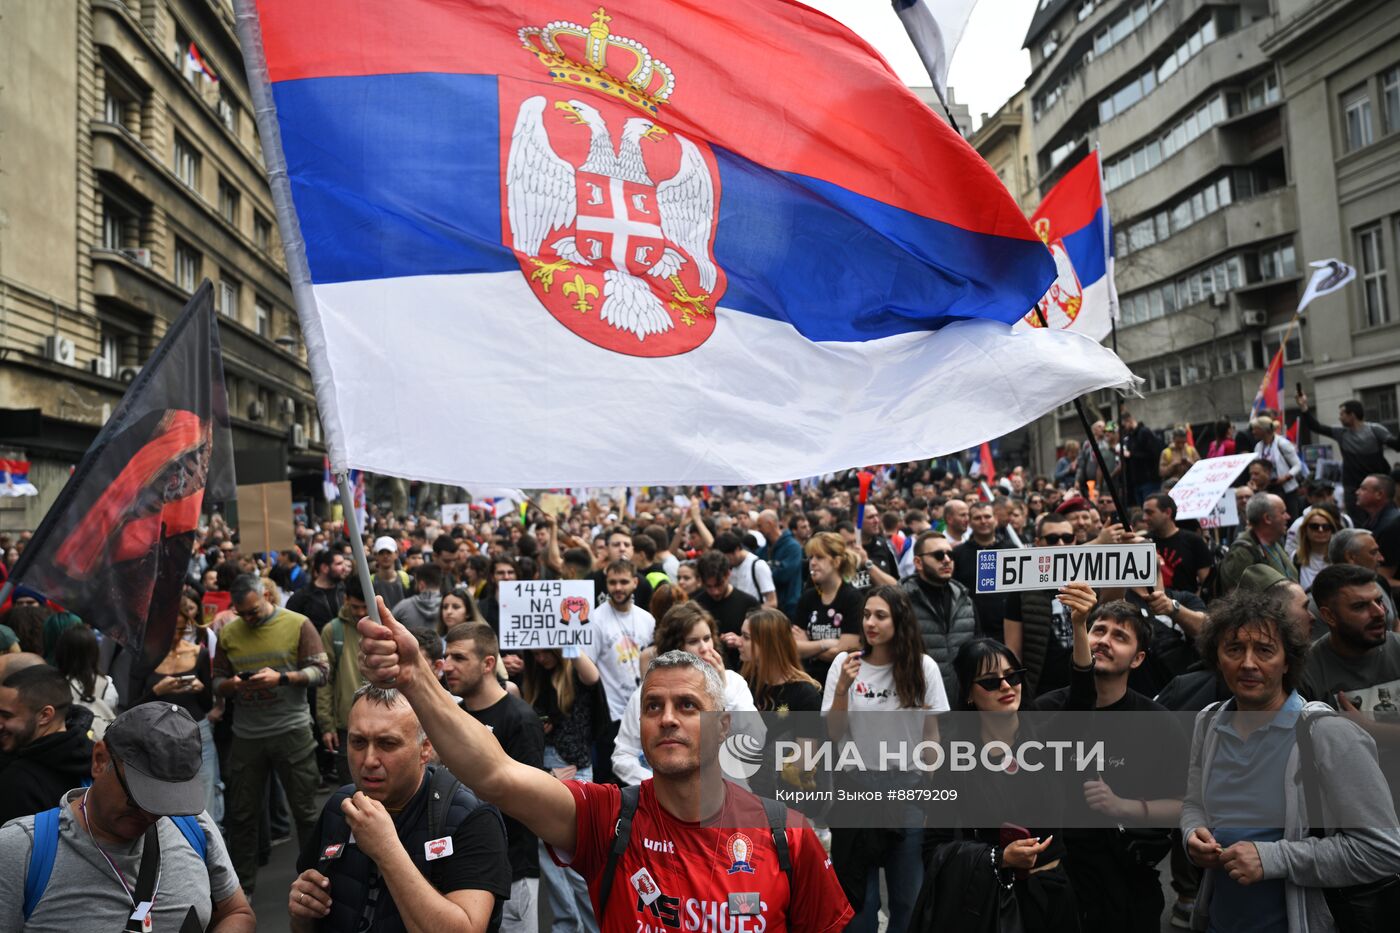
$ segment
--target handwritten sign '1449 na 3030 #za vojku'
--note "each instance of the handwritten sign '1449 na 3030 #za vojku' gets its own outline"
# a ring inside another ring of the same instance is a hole
[[[500,623],[500,647],[507,651],[576,647],[591,648],[593,640],[590,618],[594,603],[594,585],[592,581],[502,581],[499,585]]]
[[[1113,545],[1091,545],[1063,548],[1029,548],[980,551],[977,556],[976,591],[982,593],[1056,589],[1070,582],[1084,582],[1096,587],[1155,587],[1158,574],[1157,552],[1152,543]]]

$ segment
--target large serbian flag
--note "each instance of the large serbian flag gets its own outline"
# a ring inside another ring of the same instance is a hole
[[[38,590],[103,632],[155,663],[169,651],[203,506],[208,502],[231,500],[234,495],[232,452],[218,331],[210,284],[206,279],[169,329],[69,478],[12,571],[9,581]]]
[[[761,482],[960,450],[1020,426],[1085,391],[1131,382],[1117,357],[1070,334],[1012,335],[1011,329],[1054,279],[1053,261],[992,171],[862,40],[825,15],[786,0],[710,3],[574,0],[239,0],[239,27],[332,463],[423,480],[533,487]]]
[[[1041,314],[1051,330],[1067,330],[1099,341],[1108,335],[1117,312],[1111,225],[1102,187],[1098,151],[1092,152],[1066,174],[1044,198],[1030,220],[1035,230],[1051,251],[1056,265],[1056,281],[1038,302],[1039,316],[1034,309],[1022,322],[1021,328],[1041,327]]]

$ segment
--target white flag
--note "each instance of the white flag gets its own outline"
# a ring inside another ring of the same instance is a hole
[[[976,0],[892,0],[893,5],[931,77],[934,89],[943,105],[947,108],[947,80],[952,56],[965,30]]]

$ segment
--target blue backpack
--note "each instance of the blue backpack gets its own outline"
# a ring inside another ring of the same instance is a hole
[[[56,807],[35,815],[33,842],[25,884],[23,915],[27,921],[41,899],[49,881],[56,857],[60,827],[60,809]],[[170,818],[200,858],[207,862],[206,836],[196,816],[177,816]]]

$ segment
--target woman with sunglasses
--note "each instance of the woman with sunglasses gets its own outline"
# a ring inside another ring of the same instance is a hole
[[[1331,539],[1338,529],[1336,520],[1325,508],[1313,507],[1305,512],[1298,540],[1298,547],[1293,559],[1299,574],[1299,582],[1305,591],[1310,591],[1313,581],[1318,573],[1327,566],[1327,555]]]
[[[929,852],[945,844],[974,843],[991,847],[991,857],[977,863],[998,874],[998,882],[1012,884],[1024,933],[1071,933],[1079,928],[1074,892],[1063,864],[1066,850],[1054,814],[1059,808],[1059,799],[1052,798],[1037,802],[1037,810],[1051,818],[1033,828],[1007,823],[987,828],[935,828],[928,830],[925,845]],[[955,737],[981,744],[1000,742],[1012,748],[1039,737],[1032,721],[1018,716],[1023,704],[1026,672],[1016,654],[996,639],[982,638],[963,644],[953,661],[959,689],[956,709],[980,715],[959,720],[963,733]],[[980,812],[997,811],[997,801],[1012,798],[1017,772],[1011,770],[981,773],[957,783],[958,800]],[[1083,654],[1088,661],[1088,641],[1084,638]]]
[[[849,735],[864,762],[880,762],[882,748],[904,742],[908,748],[924,740],[937,738],[936,717],[866,717],[853,729],[849,713],[904,710],[937,713],[949,710],[942,674],[936,662],[924,653],[918,622],[909,596],[898,586],[874,586],[863,602],[860,650],[840,652],[831,665],[821,703],[830,736],[837,741]],[[923,876],[923,825],[908,821],[902,829],[832,829],[832,859],[838,875],[850,894],[863,894],[862,906],[847,928],[848,933],[876,933],[881,902],[879,869],[866,858],[872,832],[883,835],[884,871],[889,896],[887,933],[906,933]],[[861,789],[863,771],[841,771],[835,780],[854,790]],[[886,770],[877,776],[881,783],[899,776]],[[875,729],[876,719],[886,728]]]

